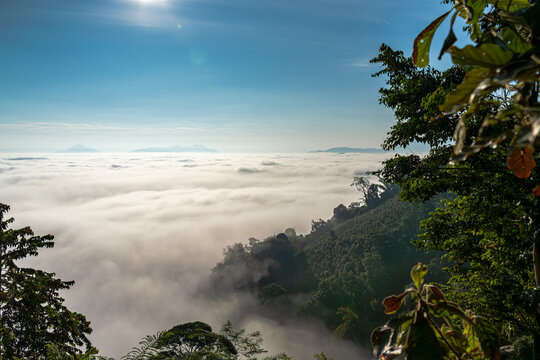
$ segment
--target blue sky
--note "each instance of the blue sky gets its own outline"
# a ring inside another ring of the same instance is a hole
[[[104,151],[128,151],[139,147],[201,144],[226,152],[296,152],[337,146],[370,147],[379,146],[393,121],[392,113],[378,104],[377,90],[383,82],[370,76],[377,68],[368,63],[383,42],[410,55],[413,40],[420,30],[445,10],[439,1],[362,0],[1,0],[0,5],[0,151],[57,151],[78,143]]]

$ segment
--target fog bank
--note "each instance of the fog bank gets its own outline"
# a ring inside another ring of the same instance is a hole
[[[31,260],[32,265],[55,273],[64,280],[76,280],[75,286],[64,294],[69,309],[85,314],[92,323],[93,332],[91,339],[103,355],[118,357],[128,352],[142,337],[184,322],[198,320],[208,322],[217,330],[228,319],[251,330],[261,330],[270,353],[285,351],[296,359],[310,359],[314,353],[326,350],[322,347],[349,348],[331,338],[321,341],[319,336],[323,329],[288,323],[281,324],[255,316],[248,318],[242,316],[252,305],[249,299],[221,302],[201,300],[197,290],[209,275],[211,267],[220,260],[225,246],[254,237],[261,239],[291,227],[299,233],[309,232],[312,219],[330,218],[334,207],[357,200],[359,194],[350,184],[354,176],[379,167],[386,154],[303,154],[281,155],[181,154],[42,154],[29,156],[4,154],[0,156],[0,202],[11,205],[10,216],[15,217],[15,227],[31,226],[37,235],[55,234],[55,249],[43,250],[38,258]],[[335,354],[335,360],[341,359],[343,355]]]

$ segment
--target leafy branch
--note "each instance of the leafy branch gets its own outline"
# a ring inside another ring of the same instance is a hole
[[[501,340],[498,330],[486,319],[476,315],[470,311],[463,311],[457,304],[447,300],[444,294],[437,286],[430,284],[424,284],[424,278],[428,270],[426,265],[419,263],[411,269],[411,276],[415,287],[406,289],[403,293],[386,297],[383,302],[386,314],[393,314],[402,308],[407,299],[413,309],[409,311],[405,310],[398,316],[391,319],[383,326],[377,328],[372,332],[371,339],[375,356],[379,359],[391,359],[404,354],[410,359],[415,360],[431,359],[466,360],[482,359],[499,360],[501,356],[512,352],[512,348],[507,346],[501,346]]]
[[[446,97],[446,101],[440,106],[443,116],[459,115],[460,119],[454,131],[455,146],[451,162],[462,161],[473,154],[486,148],[494,148],[503,142],[510,140],[510,153],[507,160],[509,169],[520,178],[529,177],[536,164],[533,155],[534,147],[540,145],[540,108],[538,101],[540,74],[540,1],[531,3],[527,0],[456,0],[452,9],[431,22],[415,39],[413,50],[413,61],[416,66],[423,67],[429,65],[429,52],[434,34],[447,17],[453,12],[450,25],[450,30],[442,47],[439,58],[445,53],[449,53],[454,64],[471,67],[460,86]],[[482,125],[470,144],[465,144],[467,133],[467,117],[488,103],[497,105],[495,111],[485,116]],[[461,48],[454,45],[457,39],[452,27],[457,15],[465,20],[472,43]],[[509,91],[512,96],[510,102],[504,103],[497,95],[502,90]],[[540,183],[533,193],[540,195]]]

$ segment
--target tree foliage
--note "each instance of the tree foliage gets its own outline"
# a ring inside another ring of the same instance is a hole
[[[98,355],[98,350],[93,347],[89,349],[84,353],[69,354],[64,351],[56,344],[47,344],[47,353],[46,360],[114,360],[114,359]],[[143,357],[138,359],[144,359]]]
[[[87,337],[91,331],[89,323],[83,315],[69,310],[63,305],[64,298],[60,297],[59,292],[70,288],[74,283],[73,281],[63,281],[55,277],[55,274],[31,268],[19,267],[18,262],[30,256],[37,256],[40,248],[52,248],[54,244],[52,235],[40,236],[35,236],[32,230],[28,227],[20,229],[10,229],[9,224],[13,222],[14,218],[4,218],[10,207],[0,203],[0,358],[11,359],[15,358],[38,359],[44,359],[50,352],[50,346],[63,353],[70,354],[79,354],[81,345],[91,350],[91,344]]]
[[[156,346],[158,341],[164,333],[164,331],[161,331],[154,335],[148,335],[143,338],[139,343],[139,347],[135,347],[124,356],[123,355],[122,360],[147,360],[157,356],[158,352]]]
[[[365,343],[373,327],[383,319],[380,312],[380,302],[388,292],[399,291],[407,280],[407,270],[419,259],[428,262],[434,261],[433,266],[441,268],[438,252],[426,253],[417,250],[410,242],[419,235],[419,224],[436,206],[438,199],[422,204],[412,204],[399,201],[396,194],[392,198],[334,228],[308,245],[305,250],[310,267],[319,281],[317,289],[303,305],[301,310],[303,314],[313,315],[323,320],[327,327],[337,331],[337,335],[361,343]],[[447,278],[441,272],[437,280],[443,281]]]
[[[331,220],[320,220],[308,235],[298,235],[293,229],[287,229],[284,233],[269,237],[261,241],[253,239],[246,245],[236,244],[226,249],[224,259],[212,270],[211,281],[212,289],[223,295],[230,291],[250,292],[260,300],[265,315],[282,317],[286,314],[316,317],[323,321],[326,326],[338,336],[366,345],[371,329],[384,319],[380,311],[380,302],[388,292],[401,290],[403,282],[407,282],[407,270],[418,261],[433,262],[433,269],[437,268],[440,256],[437,252],[427,254],[418,250],[410,242],[419,235],[419,223],[438,205],[439,199],[422,204],[405,203],[398,200],[399,187],[382,182],[372,183],[363,178],[355,178],[353,183],[363,196],[359,202],[347,207],[342,205],[335,208]],[[442,273],[438,275],[441,281],[447,278]]]
[[[425,249],[445,251],[451,263],[450,269],[452,276],[447,290],[450,297],[493,319],[504,331],[504,335],[512,338],[527,333],[540,337],[537,287],[540,283],[540,256],[539,199],[534,197],[540,195],[539,173],[536,167],[540,128],[538,97],[540,74],[540,2],[524,0],[455,0],[450,10],[433,21],[416,37],[412,61],[383,44],[379,56],[372,61],[384,66],[375,76],[387,77],[387,87],[380,90],[381,102],[394,110],[397,120],[384,144],[389,150],[416,141],[428,144],[431,148],[426,156],[402,155],[386,161],[380,174],[384,179],[401,185],[403,198],[409,200],[426,200],[439,193],[450,192],[454,195],[423,224],[424,233],[416,243]],[[455,65],[443,73],[428,67],[431,39],[446,18],[450,18],[450,30],[439,56],[449,52]],[[454,46],[457,38],[452,28],[456,17],[463,17],[472,43],[461,48]]]
[[[428,250],[444,251],[450,262],[451,279],[446,290],[451,298],[464,304],[476,312],[489,316],[503,329],[506,337],[536,332],[534,304],[537,300],[531,262],[531,250],[538,230],[535,224],[538,217],[538,201],[531,194],[538,176],[535,168],[530,177],[525,179],[518,178],[504,165],[509,144],[502,144],[495,149],[489,148],[472,156],[466,161],[449,166],[448,161],[452,154],[452,129],[461,121],[459,113],[442,117],[439,107],[463,79],[467,68],[453,67],[443,72],[429,68],[418,69],[400,52],[383,45],[380,54],[373,61],[382,65],[384,69],[375,75],[385,75],[388,85],[381,90],[381,101],[393,109],[398,121],[389,134],[384,145],[390,148],[407,145],[414,141],[426,143],[431,147],[427,155],[398,155],[386,161],[380,173],[384,180],[394,182],[402,186],[401,198],[412,201],[424,201],[442,193],[450,195],[443,206],[438,208],[422,225],[424,233],[415,244]],[[477,107],[466,116],[469,129],[480,129],[485,115],[502,104],[493,103],[488,107]],[[411,91],[415,86],[431,86],[425,91]],[[510,124],[499,124],[500,128],[512,129]],[[472,132],[468,132],[467,141],[473,141]],[[410,103],[419,104],[417,108],[409,107]],[[447,121],[446,127],[441,125],[442,120]]]
[[[213,332],[211,327],[207,324],[199,321],[177,325],[163,333],[154,344],[157,354],[154,359],[171,359],[194,360],[202,359],[225,360],[235,358],[238,352],[231,341],[223,335]]]
[[[258,360],[260,355],[267,353],[262,347],[262,337],[259,331],[247,333],[245,329],[235,330],[228,320],[218,333],[213,332],[211,326],[203,322],[197,321],[177,325],[166,331],[162,331],[155,335],[146,336],[139,344],[141,346],[133,348],[122,360],[176,360]],[[266,356],[260,360],[291,360],[286,354],[281,353],[273,356]]]
[[[413,61],[415,65],[423,67],[428,66],[431,40],[440,24],[452,13],[450,30],[440,54],[449,53],[454,64],[468,66],[469,70],[463,80],[453,92],[447,95],[445,101],[439,107],[442,112],[461,116],[454,132],[456,143],[454,147],[454,160],[462,160],[487,147],[495,147],[510,138],[509,167],[519,176],[527,178],[535,164],[531,150],[540,144],[540,106],[538,106],[538,96],[540,77],[540,6],[539,1],[517,0],[456,0],[452,9],[435,20],[418,35],[414,42]],[[500,106],[483,117],[482,122],[472,141],[467,146],[467,116],[477,112],[479,108],[490,107],[502,89],[511,92],[513,100],[508,106]],[[457,39],[453,29],[453,25],[457,15],[465,19],[472,44],[460,48],[454,45]],[[517,169],[513,167],[513,163],[521,162]],[[500,128],[501,123],[508,125]]]

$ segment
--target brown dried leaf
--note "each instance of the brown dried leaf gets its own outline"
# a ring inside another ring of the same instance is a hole
[[[383,304],[385,307],[385,313],[388,314],[392,314],[396,312],[401,306],[406,296],[410,291],[405,291],[405,292],[399,295],[392,295],[387,297],[383,300]]]
[[[532,170],[536,165],[532,155],[532,152],[531,148],[527,147],[526,148],[518,149],[513,150],[507,158],[508,169],[509,169],[519,178],[528,178],[531,174]]]
[[[540,197],[540,181],[534,189],[533,188],[533,193],[535,197]]]
[[[425,287],[427,287],[428,295],[428,301],[430,302],[437,303],[442,301],[446,301],[445,297],[442,291],[437,287],[433,285],[430,284]]]

